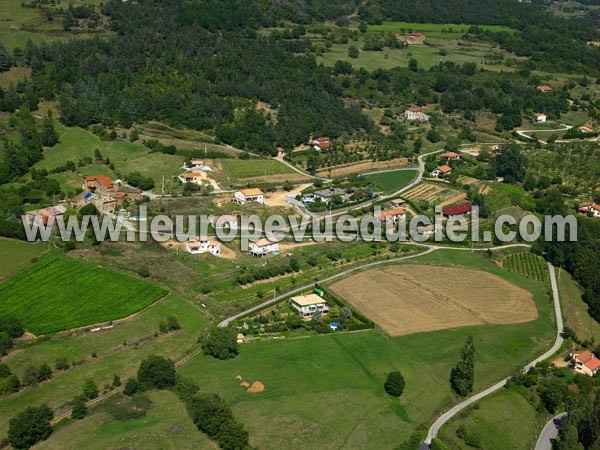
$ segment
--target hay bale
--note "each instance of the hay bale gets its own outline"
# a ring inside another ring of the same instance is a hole
[[[247,389],[247,392],[252,394],[257,393],[262,393],[265,389],[265,387],[263,383],[259,381],[254,381],[251,386]]]
[[[243,380],[241,379],[243,379],[241,375],[237,375],[235,378],[235,380],[239,382]]]
[[[248,388],[250,387],[250,383],[246,381],[244,381],[240,383],[240,386],[244,388]]]

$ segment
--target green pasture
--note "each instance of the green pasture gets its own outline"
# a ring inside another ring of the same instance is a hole
[[[397,170],[395,171],[383,172],[366,175],[364,178],[374,183],[374,185],[382,189],[384,192],[389,193],[394,192],[409,184],[410,182],[414,180],[417,174],[417,170]]]
[[[24,268],[29,266],[35,262],[35,259],[41,255],[47,247],[47,244],[37,243],[32,243],[9,239],[2,238],[0,241],[0,261],[5,262],[0,265],[0,281],[13,275]]]
[[[471,26],[466,24],[444,24],[422,23],[414,23],[395,21],[373,25],[369,25],[368,32],[373,33],[397,33],[422,32],[427,37],[450,38],[456,38],[467,32]],[[515,30],[505,26],[489,25],[479,25],[478,27],[487,31],[500,32],[502,31],[510,33],[516,32]]]
[[[292,169],[278,161],[270,159],[221,159],[219,161],[224,172],[225,176],[233,180],[237,180],[245,178],[249,178],[262,177],[277,174],[282,174],[293,173]]]
[[[13,315],[21,320],[26,329],[37,335],[47,334],[78,327],[125,317],[150,305],[166,294],[165,290],[153,284],[132,276],[106,269],[81,261],[77,261],[54,253],[44,256],[39,262],[0,285],[0,302],[4,314]]]

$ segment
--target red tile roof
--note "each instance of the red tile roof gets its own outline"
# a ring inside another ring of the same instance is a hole
[[[446,165],[441,165],[443,166],[439,166],[438,169],[439,170],[444,174],[448,173],[452,171],[452,168],[450,166]]]
[[[457,153],[450,151],[448,152],[442,153],[440,156],[443,158],[455,158],[459,156]]]
[[[84,179],[89,182],[91,181],[95,181],[96,182],[100,185],[108,189],[113,188],[113,183],[111,179],[109,177],[100,175],[95,175],[97,176],[85,176]]]
[[[589,369],[593,372],[594,371],[600,368],[600,361],[590,350],[585,350],[580,352],[574,352],[578,361],[579,361]]]
[[[471,203],[465,203],[457,205],[456,205],[449,207],[445,208],[444,207],[442,211],[443,215],[447,216],[451,216],[465,214],[471,212],[472,208],[472,207]]]

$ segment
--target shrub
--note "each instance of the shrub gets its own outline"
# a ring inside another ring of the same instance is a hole
[[[87,411],[86,400],[84,396],[78,396],[73,399],[73,404],[72,409],[71,418],[78,420],[83,419],[87,415]]]
[[[96,384],[93,380],[88,380],[84,383],[83,388],[83,394],[86,399],[90,399],[95,398],[98,396],[98,388]]]
[[[138,370],[138,381],[145,387],[151,387],[159,389],[164,389],[175,385],[176,379],[176,373],[174,363],[169,359],[156,355],[152,355],[142,361]]]
[[[207,337],[203,339],[201,346],[204,353],[215,358],[224,360],[234,358],[238,353],[238,347],[236,339],[236,331],[231,328],[214,328]]]
[[[129,378],[126,382],[124,390],[124,394],[128,396],[132,396],[134,395],[141,390],[141,385],[139,381],[137,379],[133,378]]]
[[[62,357],[58,358],[57,358],[55,362],[55,369],[58,370],[65,370],[69,369],[70,366],[66,358]]]
[[[404,390],[405,386],[405,379],[399,371],[395,371],[389,373],[386,381],[384,385],[384,388],[387,393],[392,396],[397,397],[401,396]]]
[[[19,413],[9,420],[8,439],[11,445],[17,449],[26,449],[43,440],[47,439],[52,434],[52,428],[50,421],[53,417],[53,412],[46,404],[38,407],[30,407]]]

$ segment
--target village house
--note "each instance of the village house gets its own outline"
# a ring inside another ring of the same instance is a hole
[[[236,336],[236,343],[239,344],[243,344],[245,340],[244,334],[240,333],[239,332]]]
[[[217,255],[221,253],[221,245],[213,240],[206,236],[198,236],[193,240],[191,240],[186,243],[186,251],[192,254],[199,254],[210,253],[214,255]]]
[[[131,187],[123,186],[119,186],[116,190],[112,195],[119,204],[121,204],[126,201],[134,202],[135,201],[141,201],[143,198],[142,192],[140,189]]]
[[[449,219],[464,215],[468,215],[472,212],[472,207],[471,203],[464,203],[448,207],[442,209],[442,215]]]
[[[282,146],[277,146],[276,150],[277,152],[277,158],[281,159],[285,158],[285,157],[287,154],[285,150]]]
[[[595,356],[591,351],[587,350],[573,352],[569,355],[574,362],[574,369],[576,372],[584,374],[589,376],[593,376],[600,372],[600,359]]]
[[[31,225],[44,226],[53,228],[56,227],[56,221],[58,217],[64,216],[67,208],[63,205],[57,205],[35,210],[29,211],[25,214],[27,222]]]
[[[92,203],[96,206],[97,210],[101,213],[111,213],[115,211],[116,205],[116,200],[112,196],[106,195],[96,195],[94,194],[91,198]]]
[[[179,176],[179,179],[184,183],[195,183],[201,186],[206,179],[206,174],[204,171],[195,169],[193,170],[189,170]]]
[[[109,193],[114,189],[114,185],[112,181],[109,177],[101,175],[94,176],[83,176],[83,189],[96,193],[104,195]]]
[[[307,194],[303,196],[303,203],[314,203],[317,199],[324,203],[330,203],[334,196],[340,196],[343,201],[347,201],[350,197],[352,195],[344,189],[332,187],[325,189]]]
[[[266,238],[262,238],[255,242],[249,242],[249,252],[251,256],[258,257],[262,257],[267,255],[270,253],[274,254],[278,254],[279,248],[279,242],[272,242]]]
[[[256,188],[249,188],[234,192],[234,196],[231,201],[239,205],[243,205],[248,202],[255,202],[260,204],[264,204],[264,193],[260,189]]]
[[[425,39],[425,35],[419,32],[413,32],[407,35],[397,34],[396,35],[396,39],[400,42],[409,45],[424,44]]]
[[[594,202],[585,202],[581,204],[580,204],[578,208],[578,212],[581,214],[586,215],[591,215],[596,218],[600,218],[600,205]]]
[[[458,153],[450,151],[443,153],[439,156],[443,159],[445,159],[449,161],[455,161],[460,160],[460,156]]]
[[[553,90],[552,87],[551,87],[547,85],[541,85],[537,86],[537,88],[538,90],[545,93],[550,92]]]
[[[314,149],[318,151],[328,149],[332,147],[332,143],[329,137],[323,136],[324,137],[320,137],[313,139],[311,143]]]
[[[398,199],[394,199],[390,201],[386,204],[384,208],[389,210],[392,209],[396,209],[406,204],[406,200],[399,198]]]
[[[591,125],[587,124],[580,127],[579,130],[584,133],[593,133],[594,131],[593,127]]]
[[[542,123],[546,122],[547,118],[547,117],[545,114],[541,113],[535,113],[533,117],[534,121],[538,123]]]
[[[442,226],[438,224],[428,224],[430,225],[417,226],[416,230],[417,234],[421,235],[422,236],[431,236],[435,234],[443,232],[442,231]]]
[[[195,159],[194,159],[190,161],[190,166],[189,164],[188,169],[195,170],[208,171],[212,171],[211,167],[207,165],[205,165],[203,160]]]
[[[431,174],[432,177],[441,178],[448,176],[452,174],[452,169],[450,166],[446,165],[442,165],[432,171]]]
[[[406,120],[415,120],[424,122],[425,121],[429,121],[429,116],[425,114],[423,108],[415,106],[405,109],[404,114]]]
[[[376,215],[376,219],[387,225],[394,224],[398,222],[402,222],[406,220],[406,213],[404,209],[398,208],[399,209],[394,209],[381,211]]]
[[[312,293],[310,294],[297,296],[291,298],[291,306],[298,311],[301,317],[308,320],[312,318],[314,314],[318,312],[325,315],[329,310],[329,306],[325,300],[317,294]]]
[[[219,228],[223,228],[236,229],[238,224],[237,217],[232,215],[222,215],[220,216],[212,216],[209,218],[209,222],[215,229]]]

